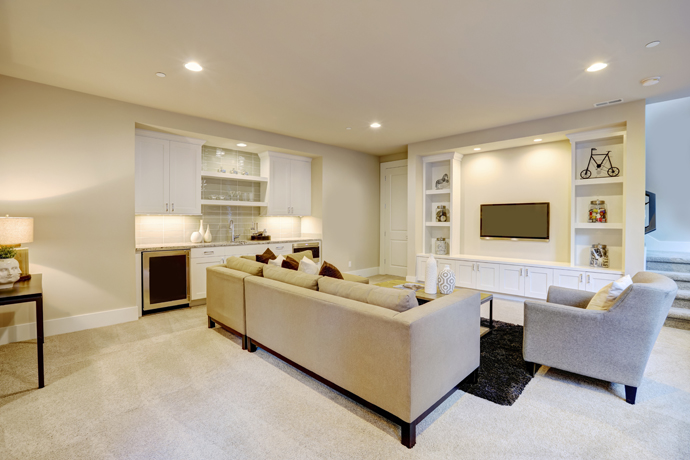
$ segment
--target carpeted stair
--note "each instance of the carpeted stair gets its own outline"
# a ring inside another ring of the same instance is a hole
[[[679,289],[666,321],[665,325],[678,328],[686,329],[690,329],[690,253],[680,253],[656,251],[649,251],[647,257],[647,270],[655,272],[667,276],[675,281]]]

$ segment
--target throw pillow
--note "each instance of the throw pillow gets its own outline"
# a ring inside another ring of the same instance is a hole
[[[586,308],[586,309],[595,310],[608,311],[615,303],[624,290],[632,284],[631,276],[627,276],[606,285],[599,290],[590,301]]]
[[[325,261],[324,262],[318,274],[320,275],[343,280],[344,278],[340,271],[333,265]]]
[[[301,261],[304,257],[307,257],[313,261],[313,255],[311,250],[305,250],[307,251],[296,252],[298,253],[293,253],[288,255],[287,258],[291,258],[297,261],[297,262]]]
[[[607,299],[609,301],[615,301],[627,288],[633,284],[632,279],[630,275],[627,275],[613,282],[608,294]]]
[[[288,256],[282,263],[280,267],[285,268],[292,270],[297,271],[299,267],[299,262],[295,260]]]
[[[257,255],[256,256],[256,261],[262,263],[267,264],[269,260],[273,260],[276,259],[276,255],[269,249],[271,248],[267,248],[265,252],[263,254]]]
[[[310,259],[305,256],[299,263],[298,271],[303,272],[307,274],[313,275],[317,275],[318,271],[318,265]]]
[[[285,260],[282,254],[272,260],[268,260],[268,264],[273,265],[280,267],[281,267],[284,260]]]

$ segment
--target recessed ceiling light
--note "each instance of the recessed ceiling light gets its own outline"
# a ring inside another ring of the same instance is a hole
[[[653,41],[645,45],[647,49],[648,48],[652,48],[655,47],[661,43],[660,41]]]
[[[248,145],[244,143],[238,143],[237,146],[240,147],[245,147]]]
[[[595,72],[603,69],[607,67],[607,64],[605,63],[596,63],[585,69],[589,72]]]
[[[658,84],[660,81],[660,77],[656,76],[658,77],[652,77],[641,80],[641,84],[644,86],[652,86]]]
[[[481,148],[474,148],[475,151],[477,151],[481,150]]]
[[[543,140],[540,138],[536,139],[534,139],[534,142],[540,142]]]
[[[381,127],[381,124],[376,122],[375,122],[370,125],[371,128],[377,128]]]
[[[202,66],[195,62],[190,62],[184,65],[189,70],[197,72],[203,70]]]
[[[352,128],[351,127],[347,127],[346,130],[351,130]]]
[[[156,74],[155,75],[162,78],[167,76],[166,75],[166,74],[162,72],[156,72]]]

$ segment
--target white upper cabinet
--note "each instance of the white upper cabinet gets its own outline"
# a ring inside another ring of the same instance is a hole
[[[201,214],[201,145],[206,141],[137,129],[135,147],[135,214]]]
[[[262,183],[262,187],[266,187],[265,194],[268,205],[262,209],[262,215],[269,216],[284,216],[288,215],[301,216],[311,215],[311,159],[303,157],[273,152],[265,152],[259,155],[261,159],[261,176],[270,178],[267,183]]]

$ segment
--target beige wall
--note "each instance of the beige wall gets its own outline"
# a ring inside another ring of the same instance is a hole
[[[379,234],[379,161],[377,157],[345,149],[214,121],[164,111],[0,76],[0,165],[5,173],[0,185],[0,213],[35,217],[35,242],[29,245],[32,271],[44,273],[45,319],[53,319],[136,306],[134,262],[134,135],[135,123],[165,127],[298,151],[323,157],[323,238],[329,261],[346,270],[348,261],[352,261],[352,270],[378,266]],[[0,327],[29,322],[33,317],[28,306],[13,308],[5,307],[0,313]]]
[[[408,246],[408,277],[414,276],[416,254],[422,252],[423,219],[419,217],[422,213],[422,156],[475,145],[569,131],[582,131],[625,123],[627,127],[627,141],[625,185],[627,198],[626,211],[626,245],[625,256],[626,272],[633,274],[644,269],[644,221],[645,217],[644,202],[645,180],[645,100],[633,102],[510,125],[440,138],[408,145],[408,203],[414,204],[414,211],[408,214],[408,229],[409,241],[414,242]]]
[[[387,155],[379,156],[379,159],[380,163],[392,162],[395,161],[404,160],[408,158],[407,152],[403,152],[401,153],[391,154]]]
[[[539,260],[568,262],[570,255],[570,197],[571,147],[569,141],[563,141],[468,155],[463,156],[461,186],[462,190],[461,221],[462,231],[460,252],[465,254]],[[525,241],[487,240],[480,239],[480,204],[521,202],[550,202],[550,238],[549,242]]]

